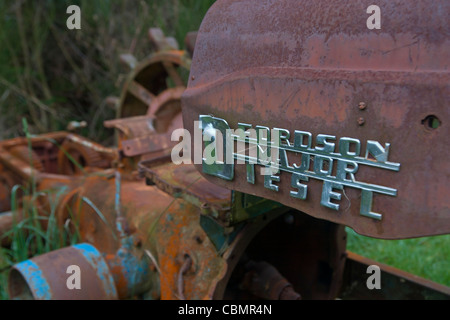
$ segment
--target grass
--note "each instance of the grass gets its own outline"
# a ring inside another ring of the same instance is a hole
[[[116,111],[106,105],[107,97],[120,95],[123,81],[129,71],[119,60],[120,54],[132,53],[139,61],[153,52],[146,31],[151,27],[159,27],[169,36],[175,37],[183,49],[186,32],[198,30],[203,17],[214,0],[150,0],[140,1],[112,0],[93,1],[87,0],[56,0],[38,1],[0,1],[0,42],[3,48],[0,53],[0,139],[6,139],[22,135],[37,134],[52,131],[63,130],[70,121],[88,120],[88,126],[79,133],[105,145],[114,141],[112,132],[103,127],[103,120],[114,118]],[[11,238],[10,248],[0,248],[0,299],[7,299],[6,284],[9,270],[12,265],[27,259],[77,242],[79,237],[57,224],[55,215],[56,203],[65,193],[65,189],[36,192],[35,182],[31,181],[29,185],[15,188],[13,198],[22,191],[24,200],[22,213],[24,218],[19,220],[18,199],[12,199],[12,211],[16,218],[13,228],[6,234],[0,236]],[[69,31],[66,27],[66,8],[72,4],[81,6],[82,16],[82,31]],[[38,216],[37,201],[47,198],[50,211]],[[25,129],[21,124],[22,117],[26,118],[28,124]]]
[[[382,240],[366,237],[358,234],[351,229],[347,228],[348,239],[347,246],[348,250],[358,254],[377,261],[397,268],[444,285],[450,286],[450,235],[446,235],[399,240]]]
[[[1,239],[10,238],[10,247],[0,248],[0,300],[8,299],[7,288],[7,279],[10,267],[17,263],[24,261],[34,256],[39,255],[77,243],[79,239],[79,234],[77,228],[70,230],[68,224],[60,225],[57,220],[56,213],[57,204],[60,202],[61,197],[66,194],[66,188],[55,189],[40,191],[32,190],[22,186],[16,186],[12,192],[12,202],[13,226],[11,230],[1,236]],[[17,195],[20,191],[23,195],[19,210]],[[42,202],[48,203],[47,210],[42,208]],[[73,222],[72,226],[78,225]]]
[[[113,132],[103,127],[103,120],[115,118],[115,110],[107,105],[108,96],[120,96],[123,83],[129,71],[120,61],[120,54],[131,53],[140,61],[153,52],[147,33],[150,27],[159,27],[169,36],[175,37],[183,49],[185,34],[190,31],[198,30],[203,17],[214,0],[144,0],[140,1],[110,0],[95,1],[87,0],[51,0],[43,1],[24,0],[20,1],[0,1],[0,42],[3,46],[0,55],[0,140],[23,134],[19,119],[25,116],[29,122],[31,133],[36,134],[52,131],[64,130],[70,121],[88,121],[88,126],[80,131],[82,135],[106,145],[114,143]],[[67,15],[66,10],[69,5],[79,5],[81,9],[81,30],[67,30],[66,23]]]
[[[57,206],[60,202],[62,197],[67,193],[67,187],[38,191],[36,184],[35,177],[32,175],[26,186],[17,185],[11,189],[11,211],[13,219],[13,228],[0,236],[0,244],[5,238],[10,241],[10,247],[0,247],[0,300],[4,300],[9,298],[7,291],[7,280],[10,269],[15,264],[26,260],[32,257],[46,253],[71,245],[78,243],[80,237],[76,217],[69,211],[71,218],[70,228],[68,223],[61,224],[56,215],[57,211]],[[32,168],[31,140],[31,136],[28,129],[28,124],[25,118],[23,120],[23,129],[28,140],[28,148],[30,151],[30,165]]]

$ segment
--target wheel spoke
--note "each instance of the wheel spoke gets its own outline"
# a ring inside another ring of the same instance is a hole
[[[150,104],[155,97],[155,96],[144,87],[136,81],[132,81],[129,85],[128,87],[128,91],[134,96],[142,102],[147,105],[151,105]]]
[[[185,86],[185,84],[172,63],[168,61],[163,61],[163,65],[167,72],[169,76],[177,87],[181,86]]]

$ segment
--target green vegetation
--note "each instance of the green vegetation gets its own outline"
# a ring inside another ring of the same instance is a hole
[[[107,103],[107,96],[120,96],[121,87],[129,70],[119,60],[120,54],[131,52],[139,61],[153,52],[147,34],[149,27],[159,27],[169,36],[174,36],[183,48],[185,34],[189,31],[198,30],[202,19],[214,0],[152,0],[140,1],[110,0],[95,1],[87,0],[54,0],[40,1],[26,0],[24,1],[0,1],[0,8],[0,89],[0,139],[10,138],[23,134],[20,120],[24,115],[30,124],[30,130],[34,134],[65,129],[70,121],[88,121],[88,127],[81,130],[81,134],[104,144],[112,144],[114,140],[112,132],[103,127],[103,120],[115,118],[115,111]],[[81,30],[67,30],[66,21],[69,16],[66,12],[68,5],[79,5],[81,9]]]
[[[153,52],[147,34],[149,27],[159,27],[169,36],[175,37],[183,49],[186,32],[198,30],[203,17],[214,0],[150,0],[142,1],[108,0],[97,1],[83,0],[56,0],[40,1],[0,1],[0,67],[0,139],[59,130],[63,130],[70,121],[88,121],[88,126],[80,133],[103,144],[113,143],[113,133],[103,127],[103,120],[115,118],[115,110],[107,106],[106,97],[119,96],[123,82],[129,70],[119,60],[120,54],[132,53],[139,61]],[[7,234],[0,235],[1,239],[10,238],[10,247],[0,249],[0,299],[8,299],[6,284],[10,266],[34,256],[76,243],[79,237],[77,232],[68,229],[67,225],[61,226],[56,222],[55,211],[59,198],[65,194],[65,189],[36,192],[35,185],[32,180],[28,186],[18,186],[13,190],[12,201],[15,220],[13,227]],[[82,8],[82,30],[70,30],[66,29],[67,7],[74,4]],[[38,203],[44,200],[48,203],[49,210],[44,217],[37,214]],[[19,192],[24,200],[21,204],[22,210],[17,210]],[[23,116],[27,120],[21,125]]]
[[[362,236],[347,227],[348,238],[347,247],[348,250],[358,254],[377,261],[397,268],[447,286],[450,286],[450,235],[445,235],[439,236],[400,240],[380,240]]]
[[[66,194],[67,188],[63,188],[37,191],[34,177],[33,175],[27,185],[21,186],[18,185],[13,188],[11,194],[11,212],[13,219],[12,229],[5,233],[0,235],[0,243],[7,239],[9,243],[9,247],[0,247],[0,300],[8,299],[7,286],[7,280],[10,269],[14,264],[24,261],[32,257],[56,250],[66,246],[76,244],[80,238],[76,216],[69,211],[70,221],[58,221],[57,212],[57,205],[61,202],[61,198]],[[23,129],[29,142],[30,162],[30,166],[33,166],[31,150],[30,134],[28,130],[27,120],[23,119]],[[71,157],[70,161],[75,161]]]
[[[10,247],[6,248],[0,248],[0,300],[8,298],[7,290],[7,277],[11,266],[28,259],[34,256],[39,255],[77,243],[79,238],[78,230],[75,227],[75,232],[70,228],[68,223],[61,225],[58,223],[56,215],[56,205],[61,197],[65,194],[66,189],[52,190],[30,193],[28,189],[23,187],[16,187],[13,191],[12,197],[14,201],[12,210],[14,223],[12,229],[5,234],[1,235],[1,240],[6,238],[10,240]],[[17,199],[15,199],[18,192],[21,192],[27,200],[22,202],[20,210],[17,210]],[[38,208],[43,200],[49,203],[49,212],[45,212],[38,213]],[[77,225],[71,222],[71,226]]]

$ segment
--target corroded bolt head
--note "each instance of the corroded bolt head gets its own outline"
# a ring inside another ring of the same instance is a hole
[[[359,117],[357,121],[360,126],[364,125],[365,121],[366,120],[362,117]]]
[[[139,248],[140,247],[142,246],[142,239],[139,237],[135,237],[133,243],[134,241],[134,246]]]
[[[362,110],[366,109],[366,103],[364,102],[360,102],[359,105],[359,109]]]

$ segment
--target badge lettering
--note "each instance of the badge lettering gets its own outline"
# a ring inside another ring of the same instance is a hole
[[[238,129],[232,130],[225,120],[207,115],[200,115],[200,121],[206,147],[210,147],[211,135],[213,128],[216,141],[220,134],[226,141],[214,146],[227,155],[227,161],[216,161],[215,153],[208,149],[209,156],[203,157],[203,171],[208,174],[216,176],[226,180],[233,180],[235,160],[237,164],[246,164],[247,182],[255,185],[255,165],[261,166],[261,172],[264,176],[264,187],[275,192],[279,192],[280,172],[286,172],[291,174],[291,189],[289,193],[291,197],[301,200],[307,200],[309,179],[315,179],[323,181],[322,193],[320,202],[322,206],[337,211],[340,207],[339,203],[346,187],[361,189],[360,215],[381,221],[382,214],[372,211],[373,193],[397,197],[397,189],[357,180],[357,174],[362,165],[393,171],[399,171],[401,164],[388,161],[390,146],[389,142],[382,145],[379,141],[370,140],[366,141],[366,148],[363,152],[359,138],[343,137],[339,139],[335,136],[327,134],[318,134],[315,138],[311,132],[296,130],[292,136],[288,129],[278,128],[271,129],[262,125],[253,125],[245,123],[238,123]]]

